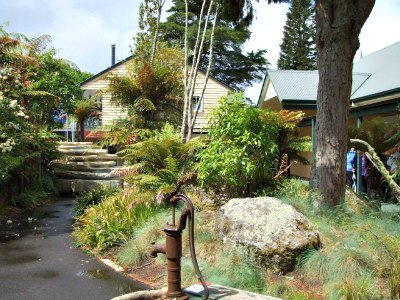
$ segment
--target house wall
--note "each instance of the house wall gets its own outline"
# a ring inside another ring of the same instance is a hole
[[[227,96],[231,90],[222,84],[212,78],[208,78],[207,85],[204,93],[203,100],[203,111],[198,113],[194,127],[194,132],[200,132],[207,131],[209,126],[208,125],[209,118],[212,110],[219,106],[219,99],[224,96]],[[205,74],[199,72],[197,76],[194,92],[194,96],[200,96],[204,85],[205,79]]]
[[[110,125],[117,120],[121,118],[126,118],[127,114],[123,108],[116,106],[111,103],[111,94],[107,93],[102,93],[102,125]],[[105,78],[106,74],[103,76],[101,76],[83,85],[81,88],[85,90],[84,95],[86,98],[90,95],[94,95],[96,92],[107,89],[109,82]],[[122,64],[115,67],[110,74],[125,76],[127,73],[127,64]]]

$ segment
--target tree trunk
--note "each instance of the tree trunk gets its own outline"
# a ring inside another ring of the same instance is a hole
[[[76,130],[78,142],[83,142],[84,140],[84,120],[78,120],[77,122],[77,126]]]
[[[347,130],[352,82],[352,65],[354,56],[359,46],[358,36],[374,5],[375,0],[317,0],[315,5],[317,30],[316,42],[317,50],[317,62],[319,73],[319,82],[317,98],[316,135],[316,152],[314,156],[310,186],[319,190],[323,197],[324,204],[332,207],[341,203],[344,198],[345,190]]]

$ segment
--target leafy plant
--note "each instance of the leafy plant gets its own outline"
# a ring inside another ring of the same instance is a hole
[[[128,114],[131,120],[136,124],[135,128],[141,128],[160,129],[166,123],[179,124],[180,122],[182,107],[182,99],[180,96],[182,88],[182,53],[177,49],[162,47],[160,43],[160,48],[157,53],[156,58],[153,64],[149,65],[141,52],[147,52],[142,48],[137,48],[135,57],[131,63],[127,76],[112,75],[107,78],[110,84],[107,92],[111,93],[113,102],[127,109]]]
[[[97,188],[82,194],[77,197],[75,201],[74,210],[75,216],[80,217],[83,213],[86,208],[99,203],[105,199],[112,196],[118,192],[118,188],[117,187],[113,188],[110,188],[105,186],[101,186]]]
[[[200,183],[205,187],[224,193],[228,196],[239,196],[244,197],[258,194],[264,189],[274,189],[278,180],[290,168],[289,161],[295,161],[305,164],[310,164],[299,152],[309,151],[311,147],[311,141],[309,137],[299,137],[296,129],[304,114],[300,112],[290,112],[285,110],[274,112],[253,107],[247,105],[242,94],[234,94],[220,100],[220,106],[213,111],[210,121],[209,143],[204,151],[199,155],[200,161],[198,167]]]
[[[105,251],[114,246],[123,244],[132,235],[136,228],[142,225],[159,210],[152,200],[154,195],[150,193],[133,193],[128,196],[120,193],[106,198],[98,204],[91,206],[84,211],[84,214],[77,219],[77,225],[73,234],[76,240],[77,245],[82,246],[89,247],[99,252]]]
[[[182,142],[179,134],[172,125],[166,124],[163,129],[148,139],[141,142],[129,145],[121,152],[129,165],[127,174],[125,176],[127,181],[142,190],[160,191],[164,194],[169,194],[178,190],[182,186],[193,181],[196,175],[194,172],[195,156],[203,145],[198,139],[194,139],[185,144]]]

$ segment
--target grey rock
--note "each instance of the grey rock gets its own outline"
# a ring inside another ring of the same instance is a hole
[[[79,155],[86,156],[84,155],[103,154],[107,154],[108,151],[105,149],[99,149],[85,148],[77,147],[73,149],[58,149],[62,154],[73,155]]]
[[[320,247],[320,240],[318,232],[305,216],[297,211],[291,206],[276,198],[268,197],[260,197],[256,198],[232,199],[221,207],[217,224],[218,229],[224,241],[246,246],[262,265],[271,270],[277,273],[287,273],[294,269],[298,256],[306,250]]]
[[[109,186],[117,186],[119,181],[112,171],[117,167],[118,155],[112,154],[108,154],[106,149],[99,149],[90,142],[77,143],[65,142],[61,142],[58,148],[59,152],[63,154],[62,158],[54,161],[50,164],[56,177],[55,183],[60,192],[75,193],[79,193],[89,191],[102,185]]]

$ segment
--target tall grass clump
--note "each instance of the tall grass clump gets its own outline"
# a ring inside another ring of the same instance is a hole
[[[74,204],[74,213],[77,217],[81,216],[86,208],[90,206],[95,205],[107,198],[110,197],[118,192],[118,188],[117,187],[113,187],[111,188],[103,185],[99,187],[90,191],[83,193],[76,198]]]
[[[330,300],[379,299],[400,299],[400,225],[398,221],[384,216],[379,213],[373,203],[367,202],[351,192],[346,192],[346,198],[343,204],[337,208],[331,209],[324,207],[319,207],[314,204],[318,201],[318,195],[312,191],[301,181],[297,179],[292,179],[283,182],[276,195],[281,200],[292,205],[301,212],[313,223],[320,234],[323,247],[318,250],[311,250],[305,253],[299,260],[297,271],[304,282],[311,286],[320,286],[325,298]]]
[[[128,242],[124,244],[118,252],[115,257],[118,262],[124,266],[138,266],[144,263],[150,259],[149,252],[150,247],[153,242],[162,244],[165,243],[165,235],[161,229],[163,228],[168,219],[172,214],[171,210],[164,210],[166,211],[159,212],[151,218],[142,226],[136,230],[131,238]]]
[[[157,212],[159,208],[153,201],[153,194],[149,193],[141,193],[126,195],[121,193],[110,196],[98,204],[87,208],[82,216],[77,219],[77,225],[73,234],[76,239],[77,245],[89,247],[98,252],[102,252],[107,250],[114,246],[121,245],[126,242],[135,230],[143,224]]]

